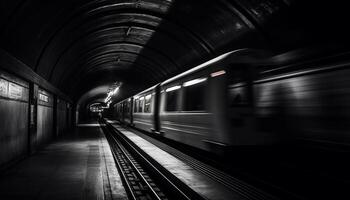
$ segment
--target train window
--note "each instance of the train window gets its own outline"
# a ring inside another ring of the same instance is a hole
[[[137,111],[139,100],[140,99],[135,99],[134,102],[134,109],[133,107],[134,111],[135,112],[139,112]]]
[[[131,104],[129,100],[127,103],[126,101],[126,113],[130,113],[130,108]]]
[[[139,100],[138,108],[138,112],[143,112],[144,96],[143,98],[142,96]]]
[[[152,95],[150,94],[145,97],[145,101],[144,112],[148,113],[151,112],[151,105]]]
[[[247,86],[243,84],[241,85],[236,84],[239,86],[229,88],[228,92],[229,98],[230,107],[234,107],[247,106],[249,105],[248,90]]]
[[[176,111],[178,110],[177,105],[177,101],[179,94],[179,93],[181,86],[174,86],[167,89],[166,90],[166,106],[165,110],[168,111]]]
[[[184,83],[184,106],[183,110],[186,111],[200,111],[205,110],[205,100],[206,82],[207,78],[198,78],[200,79],[195,79]]]

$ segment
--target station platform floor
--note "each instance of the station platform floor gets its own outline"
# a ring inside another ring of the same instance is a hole
[[[10,168],[0,175],[0,200],[15,200],[19,199],[34,200],[64,200],[88,200],[92,199],[97,200],[110,200],[114,199],[123,200],[128,198],[121,181],[107,141],[99,125],[90,123],[88,124],[80,124],[73,133],[50,144],[44,148]]]

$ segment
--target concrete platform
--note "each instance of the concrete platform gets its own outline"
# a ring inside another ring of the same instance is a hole
[[[19,163],[0,176],[0,200],[30,199],[47,200],[64,200],[87,200],[91,199],[98,200],[112,200],[116,199],[121,200],[127,199],[126,193],[123,187],[116,167],[107,141],[104,136],[102,131],[98,124],[86,124],[81,126],[68,138],[62,139],[49,145],[28,158]]]

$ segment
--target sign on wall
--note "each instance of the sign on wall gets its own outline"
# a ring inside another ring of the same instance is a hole
[[[21,99],[23,96],[23,87],[13,83],[9,83],[9,91],[8,93],[10,98],[19,99]]]
[[[52,107],[54,102],[53,100],[54,100],[52,95],[46,91],[42,89],[39,89],[38,92],[38,104],[40,105]]]
[[[49,102],[49,97],[43,94],[39,93],[39,100],[40,100],[44,102]]]
[[[5,79],[0,79],[0,96],[5,97],[7,97],[8,93],[8,81],[4,80]]]

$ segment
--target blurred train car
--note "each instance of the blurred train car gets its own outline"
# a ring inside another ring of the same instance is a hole
[[[259,70],[259,78],[254,81],[255,113],[258,122],[257,129],[274,134],[279,137],[296,144],[315,148],[330,149],[346,148],[350,142],[350,135],[348,134],[350,129],[350,92],[350,68],[349,52],[342,52],[323,55],[316,55],[314,58],[294,60],[289,58],[303,55],[306,51],[282,54],[274,57],[275,63],[279,63],[280,67],[271,67]],[[291,60],[288,64],[286,60]]]
[[[159,120],[158,122],[159,116],[159,102],[157,98],[158,98],[159,94],[158,87],[160,86],[154,86],[134,96],[133,97],[134,101],[133,116],[133,121],[132,125],[139,129],[159,133]]]
[[[126,123],[140,129],[156,133],[168,138],[205,150],[217,152],[229,147],[236,146],[258,145],[272,143],[276,138],[264,133],[259,133],[253,129],[255,125],[254,109],[252,91],[253,74],[252,70],[258,66],[266,64],[269,53],[260,50],[242,49],[227,53],[163,82],[117,104],[120,108],[124,105],[134,105],[131,113],[127,109],[122,111],[132,116],[133,120]],[[239,94],[232,94],[238,91],[236,85],[239,81],[240,87]],[[120,121],[125,122],[125,114],[121,114],[124,118],[119,118]]]
[[[294,143],[304,142],[323,145],[346,144],[350,142],[350,137],[347,133],[350,129],[350,111],[349,91],[350,87],[350,70],[346,67],[350,64],[346,55],[319,56],[312,59],[301,59],[302,52],[292,52],[271,57],[267,52],[245,49],[227,53],[148,89],[118,104],[121,105],[129,102],[133,107],[132,111],[127,114],[134,118],[128,123],[139,129],[155,133],[179,142],[212,152],[221,152],[226,149],[244,147],[256,147],[262,145]]]

